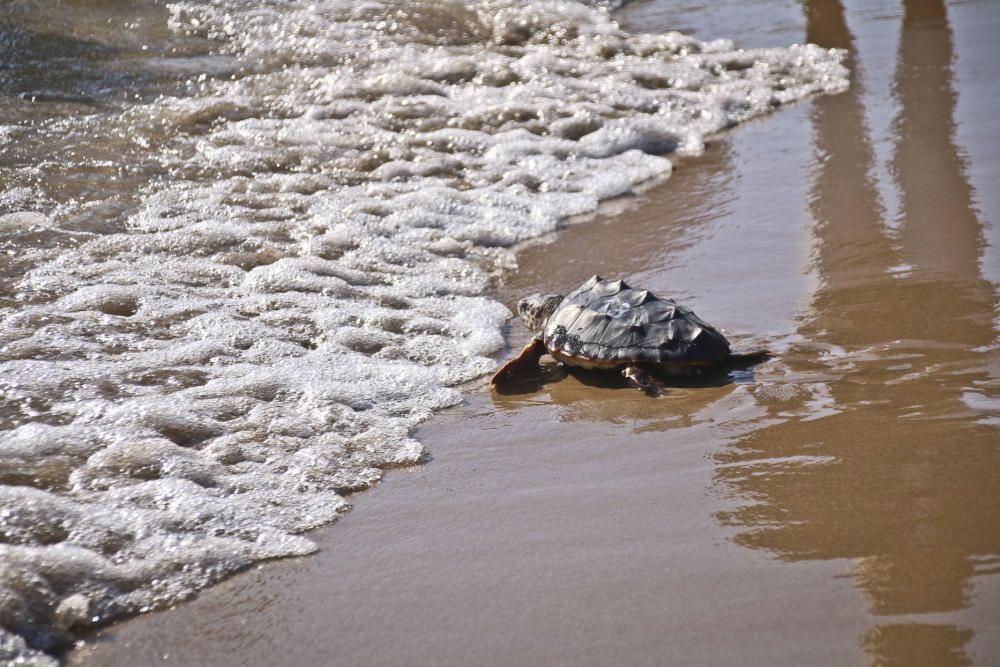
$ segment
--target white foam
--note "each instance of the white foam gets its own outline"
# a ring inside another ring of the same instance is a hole
[[[706,135],[814,93],[841,91],[847,84],[839,53],[808,46],[743,52],[726,42],[702,43],[679,34],[628,36],[603,9],[567,1],[474,3],[313,0],[256,8],[241,0],[170,4],[173,31],[211,36],[247,73],[239,78],[199,82],[189,97],[166,97],[127,108],[119,118],[92,117],[63,131],[102,133],[102,123],[122,123],[123,134],[165,133],[153,155],[169,177],[149,186],[121,230],[82,237],[74,244],[37,249],[0,324],[0,389],[4,402],[0,458],[0,659],[48,660],[34,650],[55,650],[81,629],[115,617],[166,605],[261,559],[309,553],[314,547],[302,532],[332,520],[348,507],[341,494],[372,485],[387,466],[418,463],[424,450],[408,433],[434,411],[461,400],[455,386],[490,372],[508,310],[484,296],[498,276],[513,265],[512,244],[553,231],[558,222],[671,171],[665,152],[699,153]],[[25,233],[52,220],[31,211],[0,218],[0,234]],[[28,199],[14,191],[5,196],[24,210]]]

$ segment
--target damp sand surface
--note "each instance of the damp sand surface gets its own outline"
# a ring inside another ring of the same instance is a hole
[[[669,175],[672,155],[701,155],[706,137],[818,94],[842,93],[849,85],[844,51],[805,44],[743,51],[724,39],[707,42],[676,32],[628,33],[601,1],[476,0],[470,3],[336,0],[169,2],[94,0],[59,5],[13,0],[0,24],[0,201],[0,659],[48,666],[86,631],[140,612],[162,609],[261,561],[314,552],[309,530],[332,522],[349,508],[344,496],[375,485],[385,469],[422,462],[426,448],[410,434],[437,410],[462,403],[461,387],[494,369],[509,311],[490,291],[515,265],[515,245],[554,232],[561,223]]]
[[[854,85],[842,95],[815,99],[716,139],[701,157],[679,160],[669,181],[518,253],[519,267],[495,295],[509,305],[525,292],[568,290],[595,272],[680,299],[729,334],[737,347],[767,345],[776,357],[747,373],[681,386],[654,400],[607,376],[572,375],[550,365],[509,394],[494,394],[472,384],[463,405],[438,415],[414,433],[433,455],[427,465],[391,471],[375,491],[352,496],[354,510],[333,526],[311,534],[320,551],[309,558],[268,563],[234,578],[169,611],[143,616],[94,635],[69,663],[102,665],[427,664],[772,664],[990,665],[1000,656],[1000,367],[997,309],[1000,150],[995,109],[1000,83],[991,72],[1000,13],[997,3],[878,3],[760,3],[739,18],[707,3],[631,5],[622,20],[744,38],[750,46],[806,40],[850,51]],[[507,339],[516,350],[530,335],[513,322]]]

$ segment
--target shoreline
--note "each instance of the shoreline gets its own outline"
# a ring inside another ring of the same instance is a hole
[[[292,645],[308,646],[308,636],[317,631],[309,619],[329,612],[324,599],[351,606],[350,599],[374,596],[388,597],[395,627],[406,626],[411,613],[418,620],[424,615],[415,611],[424,593],[405,587],[396,598],[392,589],[372,578],[372,574],[404,565],[408,551],[416,550],[423,562],[436,547],[406,525],[413,520],[447,544],[457,545],[471,539],[479,543],[467,548],[502,569],[492,554],[509,546],[491,542],[490,535],[506,535],[507,539],[543,540],[557,525],[532,526],[530,497],[545,495],[544,485],[560,477],[552,472],[574,456],[582,469],[575,481],[590,485],[601,478],[593,459],[610,466],[615,455],[613,444],[632,423],[639,438],[644,431],[651,447],[670,449],[659,441],[670,433],[678,446],[659,467],[683,471],[675,486],[682,490],[675,499],[662,501],[665,506],[685,500],[691,484],[682,473],[695,471],[701,484],[711,487],[707,452],[719,443],[708,424],[698,425],[692,447],[676,428],[686,412],[720,410],[714,403],[725,402],[729,393],[748,384],[671,391],[669,413],[649,419],[650,398],[611,379],[598,393],[575,377],[544,386],[552,398],[542,404],[544,424],[516,422],[525,407],[534,407],[532,397],[493,395],[484,379],[464,387],[465,403],[438,413],[411,434],[426,446],[430,458],[422,465],[388,470],[377,486],[349,496],[353,508],[334,523],[310,533],[320,551],[302,559],[268,561],[224,581],[176,607],[122,621],[96,633],[83,649],[73,653],[69,664],[121,664],[150,663],[160,656],[162,664],[234,664],[248,659],[262,665],[282,660],[316,665],[332,647],[320,653],[288,653]],[[635,196],[610,202],[608,208],[559,230],[553,238],[529,242],[518,254],[520,270],[492,295],[507,305],[528,291],[574,287],[575,274],[566,270],[576,258],[595,253],[603,236],[615,227],[622,233],[648,236],[661,225],[660,209],[676,190],[699,192],[710,199],[721,174],[725,173],[730,152],[726,145],[748,133],[762,150],[776,140],[782,129],[770,127],[774,117],[713,139],[703,156],[677,159],[673,176]],[[338,636],[337,663],[386,664],[467,664],[468,660],[500,665],[539,660],[554,664],[578,664],[595,650],[608,652],[597,663],[613,661],[612,638],[626,629],[613,623],[614,632],[599,632],[606,645],[582,649],[584,637],[563,626],[567,642],[582,646],[574,657],[565,656],[565,645],[526,644],[515,654],[498,645],[481,644],[470,629],[465,640],[452,636],[424,645],[425,655],[410,657],[423,643],[423,620],[408,634],[406,654],[377,655],[367,654],[377,639],[380,609],[367,608],[365,618],[355,621]],[[262,654],[261,647],[231,663],[227,655],[244,650],[228,642],[253,646],[259,623],[252,623],[247,608],[264,609],[273,604],[283,605],[265,624],[283,627],[282,634],[295,626],[298,638]],[[471,596],[466,591],[505,586],[493,576],[479,569],[448,585],[448,596],[437,613],[460,616],[463,603],[490,596],[490,589]],[[503,495],[504,479],[520,488],[516,519],[529,525],[519,527],[505,511],[494,530],[475,528],[490,502]],[[597,265],[593,256],[582,262],[608,274],[617,266],[623,267],[622,275],[640,275],[652,258],[613,246]],[[682,248],[685,231],[702,220],[704,204],[679,207],[677,231],[663,236],[652,252]],[[332,572],[347,580],[316,600],[306,593]],[[507,353],[522,346],[529,335],[521,323],[512,320]],[[180,651],[163,649],[163,659],[159,649],[176,641],[145,636],[151,631],[189,640],[199,636]],[[490,614],[505,617],[525,603],[520,598],[490,605]],[[594,503],[596,492],[580,495],[570,486],[561,502],[569,505]],[[573,413],[569,436],[549,434],[545,429],[559,427],[563,408]],[[385,551],[389,566],[368,569],[365,550]],[[737,347],[766,335],[761,331],[750,337],[748,325],[730,339]],[[696,542],[706,525],[687,519],[686,540]],[[807,290],[803,281],[779,294],[789,304]],[[581,548],[571,530],[565,545],[551,544],[545,554],[565,548],[570,552]],[[600,494],[628,494],[628,488],[613,489],[621,475],[611,475]],[[680,299],[702,311],[690,298],[698,279],[694,265],[687,274],[689,298]],[[393,546],[374,544],[384,532],[404,532]],[[739,587],[741,558],[729,563],[731,585]],[[714,505],[689,513],[709,518],[725,507]],[[434,516],[462,513],[454,529]],[[444,642],[463,652],[444,657],[436,652]],[[734,306],[724,325],[737,325],[742,310]],[[286,602],[271,601],[290,585],[296,590]],[[811,100],[782,113],[805,115]],[[598,552],[617,549],[607,539],[592,547]],[[725,647],[730,660],[738,655],[740,640]],[[742,594],[746,600],[768,595],[763,588]],[[778,340],[789,333],[772,325],[769,337]],[[469,448],[468,443],[478,440],[491,451],[483,458],[481,447]],[[697,605],[698,590],[686,592],[687,604]],[[431,572],[411,575],[445,584]],[[589,510],[597,521],[604,503],[600,501]],[[703,568],[700,554],[688,563],[691,569]],[[841,622],[861,628],[864,624],[848,616]],[[556,601],[569,593],[561,590],[546,597]],[[590,567],[600,568],[600,560],[583,566],[582,578]],[[846,568],[837,565],[830,576],[842,576]],[[523,581],[517,587],[519,596],[529,594]],[[649,487],[658,486],[657,478],[647,474]],[[646,464],[624,476],[642,475]],[[300,609],[287,606],[293,599],[305,604]],[[543,558],[531,568],[549,569]],[[695,552],[702,554],[711,546],[703,543]],[[470,561],[453,562],[452,572]],[[775,660],[781,651],[780,641],[773,649]],[[552,451],[539,451],[558,443],[562,446]],[[473,618],[483,611],[465,609]],[[481,487],[493,488],[496,493],[483,493]],[[607,535],[610,525],[595,531]],[[587,409],[595,410],[593,415],[578,414]],[[510,552],[498,560],[515,559]],[[393,574],[397,586],[403,573]],[[597,605],[596,598],[580,604]],[[527,471],[519,461],[530,461]],[[353,564],[344,572],[342,562]],[[680,464],[672,459],[680,451]],[[808,604],[800,612],[810,614]],[[541,454],[543,462],[531,460]]]
[[[1000,634],[988,622],[1000,613],[1000,582],[977,574],[976,560],[999,554],[997,497],[989,491],[1000,461],[988,416],[996,396],[997,351],[975,352],[996,342],[995,324],[963,325],[996,310],[996,285],[984,280],[988,242],[997,243],[995,208],[980,200],[967,228],[958,228],[953,256],[917,232],[902,237],[914,275],[885,283],[876,268],[892,268],[897,255],[864,225],[884,217],[889,187],[857,169],[878,162],[863,116],[893,118],[868,85],[838,97],[812,99],[712,141],[704,156],[678,161],[670,179],[636,196],[619,216],[605,216],[568,226],[551,243],[532,243],[518,255],[521,268],[497,293],[505,304],[529,291],[567,289],[593,273],[617,275],[683,302],[739,340],[768,340],[779,359],[722,387],[679,388],[657,402],[624,387],[592,387],[571,376],[523,395],[494,396],[482,389],[467,393],[465,405],[438,413],[414,433],[432,454],[425,466],[392,470],[337,523],[311,533],[321,550],[310,558],[268,562],[223,582],[178,607],[111,625],[70,656],[69,664],[519,664],[803,663],[840,665],[866,659],[935,664],[985,663],[1000,652]],[[949,215],[960,222],[969,216],[968,182],[942,172]],[[947,311],[950,324],[930,333],[921,328],[922,298]],[[869,45],[882,26],[871,20],[846,37]],[[954,140],[930,135],[947,171]],[[961,265],[939,284],[926,282],[945,260]],[[983,11],[982,32],[997,24],[997,11],[950,7],[952,13]],[[984,409],[957,400],[960,392],[982,391]],[[517,350],[528,334],[513,322],[507,344]],[[903,209],[920,193],[898,177]],[[929,421],[906,421],[910,402],[927,412]],[[828,16],[820,26],[837,40],[845,35]],[[966,479],[966,489],[947,489],[949,478]],[[933,440],[957,429],[963,442]],[[873,192],[844,205],[843,192],[863,193]],[[889,312],[892,328],[873,320]],[[836,317],[851,312],[849,327]]]

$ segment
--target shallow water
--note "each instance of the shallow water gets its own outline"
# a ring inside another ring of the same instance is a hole
[[[637,2],[621,13],[626,24],[683,26],[699,37],[726,31],[754,44],[805,39],[849,50],[852,89],[740,128],[713,142],[703,156],[678,160],[671,179],[619,206],[618,213],[580,224],[519,253],[519,266],[496,290],[506,304],[528,291],[570,289],[592,272],[615,275],[689,303],[704,319],[726,328],[738,345],[768,344],[777,358],[725,383],[678,387],[654,401],[610,379],[545,370],[519,394],[471,394],[467,405],[432,420],[415,434],[435,452],[431,466],[396,473],[339,525],[316,536],[323,550],[312,559],[263,567],[204,595],[189,606],[115,629],[81,658],[109,665],[152,660],[185,665],[235,656],[264,661],[319,662],[331,658],[379,664],[756,664],[990,665],[1000,653],[1000,492],[1000,358],[998,315],[1000,200],[996,195],[999,80],[992,74],[1000,12],[996,3],[847,3],[820,0],[805,3],[761,2],[736,16],[726,4]],[[516,350],[529,334],[514,322],[508,340]]]
[[[849,92],[808,105],[808,153],[790,140],[770,180],[750,169],[760,148],[740,134],[692,164],[691,187],[682,187],[680,172],[661,191],[662,210],[636,214],[638,229],[669,219],[667,252],[634,248],[610,258],[581,236],[568,253],[573,264],[636,276],[632,282],[693,296],[701,313],[737,333],[767,334],[779,356],[747,377],[733,376],[732,394],[708,413],[725,433],[723,444],[705,453],[713,463],[711,490],[728,501],[714,515],[734,543],[786,563],[850,561],[849,578],[863,597],[869,618],[857,641],[872,664],[992,664],[1000,649],[1000,589],[995,578],[1000,545],[1000,347],[997,288],[1000,204],[993,186],[999,153],[988,139],[999,127],[989,108],[1000,92],[986,72],[995,53],[989,33],[1000,24],[997,5],[910,3],[845,8],[838,2],[806,2],[801,17],[807,41],[848,50],[853,76]],[[543,398],[559,407],[559,419],[637,419],[637,430],[673,428],[684,419],[653,419],[582,401],[580,392],[553,387]],[[566,280],[548,262],[523,258],[538,269],[510,292]],[[672,204],[670,192],[703,192],[701,208]],[[779,29],[785,16],[781,2],[759,8]],[[720,23],[711,7],[702,17],[712,28]]]
[[[779,358],[755,371],[750,385],[732,387],[739,400],[735,415],[713,414],[731,432],[725,445],[711,452],[714,491],[737,505],[715,513],[720,525],[737,530],[731,541],[785,562],[851,560],[851,580],[864,597],[871,619],[858,642],[874,664],[991,664],[998,647],[996,562],[1000,553],[1000,349],[997,287],[998,201],[991,183],[997,168],[997,151],[981,145],[998,127],[981,105],[1000,92],[985,72],[991,59],[989,31],[1000,23],[998,7],[915,3],[844,9],[839,2],[805,2],[804,27],[807,41],[848,50],[854,75],[848,93],[810,104],[811,153],[791,145],[772,182],[736,185],[739,195],[727,197],[711,186],[702,212],[670,205],[668,191],[681,186],[679,173],[663,190],[673,235],[693,237],[690,251],[672,242],[665,256],[636,252],[630,269],[644,285],[689,293],[735,331],[770,332]],[[726,143],[691,167],[710,171],[689,176],[697,185],[746,175],[754,157],[733,157]],[[604,256],[580,244],[571,252],[573,262],[610,272],[630,259]],[[591,414],[572,393],[562,400],[555,388],[550,394],[564,418]],[[558,280],[543,262],[528,284]],[[796,273],[795,256],[781,257],[795,247],[809,251]],[[724,210],[735,198],[752,216]],[[887,90],[869,83],[892,72]],[[772,203],[755,202],[757,186]],[[774,324],[787,316],[791,329]]]
[[[82,630],[123,615],[163,607],[261,559],[310,553],[316,545],[302,532],[333,520],[349,507],[342,496],[377,482],[385,468],[422,461],[426,453],[409,431],[437,410],[462,400],[456,386],[490,372],[508,310],[486,294],[514,264],[513,244],[551,232],[562,222],[671,173],[666,153],[698,155],[707,136],[817,93],[841,92],[847,85],[842,52],[811,46],[739,51],[726,41],[700,41],[677,33],[631,34],[619,28],[605,6],[566,2],[166,2],[13,0],[0,25],[0,248],[0,484],[0,657],[48,660],[42,653],[62,649]]]

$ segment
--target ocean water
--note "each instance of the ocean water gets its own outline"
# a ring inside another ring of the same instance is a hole
[[[705,43],[680,34],[627,34],[617,24],[612,6],[571,1],[254,1],[142,2],[13,0],[0,20],[0,660],[46,665],[84,629],[129,614],[164,607],[262,559],[307,554],[315,548],[305,531],[331,521],[349,508],[343,494],[372,486],[387,467],[417,463],[427,455],[409,432],[436,410],[461,402],[461,385],[493,371],[509,310],[487,294],[516,265],[515,246],[671,172],[670,154],[698,154],[707,136],[815,94],[840,92],[848,86],[842,52],[800,45],[744,51],[725,39]]]

